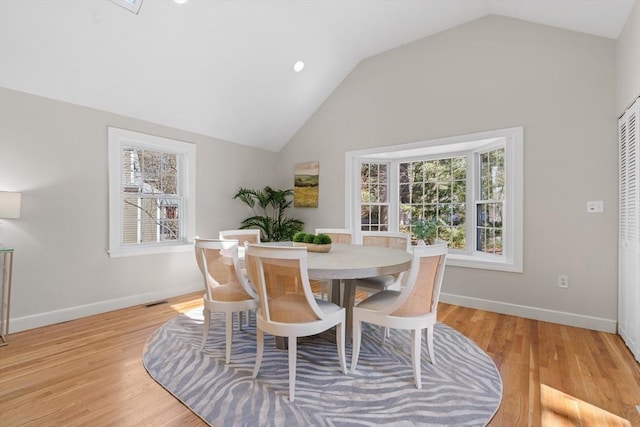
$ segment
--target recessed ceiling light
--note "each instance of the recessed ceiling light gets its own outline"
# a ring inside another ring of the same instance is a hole
[[[296,72],[301,72],[303,69],[305,65],[304,62],[300,61],[297,61],[293,66],[293,70]]]
[[[175,3],[180,4],[184,4],[189,0],[174,0]]]

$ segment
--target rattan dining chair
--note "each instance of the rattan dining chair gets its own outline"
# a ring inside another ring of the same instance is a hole
[[[195,238],[194,243],[196,259],[203,278],[205,292],[203,296],[203,310],[204,318],[201,348],[205,346],[209,332],[212,312],[220,312],[225,313],[225,332],[226,340],[225,357],[226,363],[230,362],[233,331],[233,312],[239,313],[238,326],[242,329],[242,312],[253,310],[258,308],[257,294],[250,286],[245,277],[240,271],[238,256],[238,241],[234,240],[206,239]]]
[[[310,285],[307,270],[307,253],[305,247],[296,247],[248,245],[245,255],[245,262],[249,274],[258,291],[260,305],[256,314],[257,346],[256,360],[252,377],[256,378],[260,369],[264,350],[264,333],[288,338],[289,384],[289,400],[294,402],[295,396],[296,361],[297,357],[297,337],[316,335],[335,326],[338,357],[340,369],[346,374],[344,337],[345,319],[345,309],[332,303],[314,298]]]
[[[410,233],[396,232],[361,231],[362,245],[389,247],[409,251],[411,246],[411,237]],[[394,289],[399,290],[402,277],[402,273],[394,275],[388,275],[359,279],[356,280],[356,286],[370,294],[387,289]]]
[[[427,350],[432,364],[436,364],[433,341],[433,331],[437,318],[437,307],[445,266],[447,246],[443,244],[438,245],[420,246],[414,247],[412,263],[406,283],[401,291],[391,290],[385,290],[372,295],[361,302],[353,309],[353,340],[351,368],[352,372],[356,370],[359,356],[362,336],[362,321],[388,328],[411,330],[411,349],[412,361],[415,384],[418,389],[422,388],[421,373],[421,348],[422,330],[426,329]]]
[[[315,228],[315,234],[326,234],[330,236],[332,243],[353,244],[353,235],[352,231],[348,229],[328,228]],[[326,290],[327,300],[331,301],[332,296],[331,281],[315,281],[318,282],[321,290],[320,294],[322,299],[325,299],[325,288]],[[342,289],[342,285],[340,288]]]
[[[239,257],[242,261],[244,257],[245,243],[253,244],[261,242],[261,231],[258,229],[230,229],[219,231],[219,239],[230,240],[238,240],[238,249]],[[250,312],[246,312],[246,325],[248,326],[250,319]],[[241,268],[241,272],[245,277],[248,282],[249,279],[244,268]]]
[[[332,243],[344,243],[349,244],[353,243],[353,235],[352,231],[348,229],[328,228],[315,228],[315,234],[326,234],[330,236],[332,240]]]
[[[238,240],[240,249],[242,248],[245,241],[249,242],[250,244],[257,243],[261,243],[261,231],[258,229],[231,229],[229,230],[223,230],[219,232],[219,238],[227,240]]]

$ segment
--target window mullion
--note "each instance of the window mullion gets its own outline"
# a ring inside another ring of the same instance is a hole
[[[392,161],[388,163],[388,194],[387,207],[389,214],[389,230],[391,231],[399,229],[399,182],[398,161]]]
[[[477,236],[476,232],[477,228],[477,205],[480,193],[479,166],[479,156],[473,152],[469,152],[467,155],[467,171],[466,182],[467,186],[466,223],[466,233],[467,241],[465,253],[469,254],[474,254],[477,243]]]

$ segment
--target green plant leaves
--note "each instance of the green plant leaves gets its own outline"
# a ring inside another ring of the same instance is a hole
[[[293,189],[274,189],[267,185],[263,190],[259,190],[244,188],[240,188],[233,198],[241,200],[253,210],[254,215],[243,220],[240,229],[257,228],[261,230],[261,241],[282,241],[291,240],[295,233],[303,229],[304,222],[298,219],[287,217],[284,212],[292,205]]]

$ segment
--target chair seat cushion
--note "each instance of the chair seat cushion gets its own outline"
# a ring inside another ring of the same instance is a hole
[[[382,291],[372,295],[360,302],[356,307],[361,308],[377,311],[382,309],[388,307],[392,301],[400,296],[401,291],[387,290]]]
[[[319,307],[324,313],[328,315],[336,312],[342,309],[341,308],[341,307],[335,304],[325,300],[319,299],[315,299],[315,300]]]
[[[240,301],[251,300],[253,299],[242,287],[237,281],[213,287],[212,290],[212,296],[213,300],[222,301]]]
[[[382,276],[379,276],[361,279],[356,279],[356,286],[370,289],[379,290],[383,290],[392,285],[396,281],[396,277],[392,275],[386,275]]]
[[[393,301],[400,296],[401,291],[389,290],[385,290],[374,294],[359,303],[356,307],[374,311],[378,311],[388,307]],[[420,308],[416,311],[415,307],[406,308],[406,304],[402,306],[389,315],[397,317],[414,317],[427,315],[430,311],[427,305],[420,305],[420,300],[415,298],[412,302],[416,302]]]

